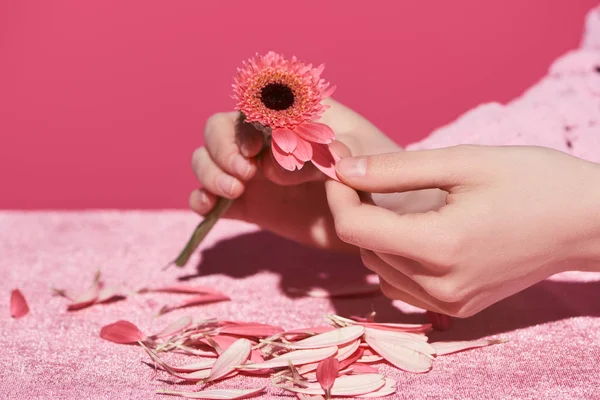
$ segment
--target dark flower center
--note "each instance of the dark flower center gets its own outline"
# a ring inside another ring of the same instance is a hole
[[[289,108],[293,105],[295,100],[293,91],[286,85],[279,83],[268,83],[261,91],[260,97],[262,102],[267,108],[278,111],[285,110]]]

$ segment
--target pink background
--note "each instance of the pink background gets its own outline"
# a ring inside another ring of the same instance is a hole
[[[326,62],[325,77],[340,87],[335,97],[365,115],[402,145],[419,139],[482,101],[508,101],[543,76],[552,60],[580,44],[585,13],[598,1],[498,0],[494,1],[468,0],[430,3],[391,0],[378,2],[322,1],[285,2],[281,1],[28,1],[0,1],[0,208],[31,209],[118,208],[185,208],[195,181],[189,165],[192,151],[202,143],[202,125],[213,112],[231,109],[230,86],[235,69],[242,59],[271,49],[315,63]]]

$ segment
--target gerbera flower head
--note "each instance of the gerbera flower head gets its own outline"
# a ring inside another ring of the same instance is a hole
[[[311,161],[314,165],[330,177],[337,179],[334,168],[336,158],[327,145],[334,140],[335,134],[329,126],[316,121],[328,107],[321,102],[333,93],[335,88],[321,78],[324,66],[314,67],[299,61],[295,57],[288,59],[274,52],[269,52],[263,56],[257,56],[244,63],[244,67],[239,69],[233,86],[237,109],[243,113],[246,121],[266,129],[271,135],[271,147],[275,160],[284,168],[291,171],[302,168],[305,162]]]

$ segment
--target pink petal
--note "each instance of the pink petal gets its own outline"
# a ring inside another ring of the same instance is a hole
[[[335,133],[329,126],[322,123],[312,122],[306,122],[299,125],[294,128],[294,132],[307,141],[314,143],[328,144],[332,142],[335,138]]]
[[[100,337],[106,340],[117,343],[124,344],[132,344],[144,340],[144,336],[137,326],[128,321],[120,320],[116,322],[103,327],[100,332]]]
[[[325,400],[325,397],[321,395],[308,395],[300,393],[297,393],[297,396],[299,400]]]
[[[165,394],[195,399],[225,399],[223,400],[232,399],[241,399],[253,396],[264,391],[265,387],[260,388],[250,389],[217,389],[194,392],[180,392],[168,390],[157,390],[157,394]]]
[[[188,364],[181,366],[173,366],[171,367],[174,371],[179,372],[193,372],[203,370],[207,370],[211,369],[215,362],[215,360],[206,360],[208,361],[204,361],[196,363]],[[207,373],[207,376],[201,379],[205,379],[208,375]]]
[[[430,311],[426,311],[426,317],[436,331],[445,331],[450,329],[452,325],[452,320],[450,316]]]
[[[285,331],[282,328],[265,324],[253,323],[247,323],[238,325],[230,324],[225,326],[219,329],[220,333],[230,334],[234,335],[243,336],[247,336],[259,338],[263,338],[271,336]]]
[[[362,398],[382,397],[390,395],[396,392],[396,382],[394,379],[386,377],[385,380],[385,385],[381,388],[373,392],[367,394],[356,396]]]
[[[431,370],[433,363],[433,358],[429,355],[420,352],[411,348],[384,341],[378,340],[378,338],[370,335],[365,335],[365,339],[369,346],[378,353],[385,359],[393,365],[400,369],[410,372],[417,373],[422,373]]]
[[[307,162],[311,160],[313,156],[313,149],[311,144],[305,140],[298,136],[297,137],[297,141],[295,151],[294,149],[293,154],[299,161]]]
[[[328,145],[314,143],[312,144],[313,152],[313,156],[311,160],[314,166],[322,172],[327,176],[334,180],[339,181],[335,168],[336,160],[339,160],[340,158],[334,155]]]
[[[227,349],[240,338],[232,336],[224,335],[211,335],[199,340],[198,343],[203,343],[214,348],[217,353],[220,354]],[[257,342],[251,341],[252,344],[255,344]]]
[[[94,285],[81,295],[74,300],[74,302],[67,306],[67,310],[71,311],[83,309],[88,307],[96,303],[100,289],[98,285],[94,283]]]
[[[377,369],[371,366],[357,363],[358,364],[354,364],[351,366],[353,375],[354,374],[377,373],[379,373]]]
[[[153,338],[159,338],[173,335],[182,331],[188,327],[192,324],[192,317],[188,316],[184,316],[173,322],[159,332],[151,336]]]
[[[292,343],[286,344],[285,347],[293,349],[311,349],[325,347],[344,345],[357,339],[363,335],[366,329],[358,324],[353,326],[340,328],[329,332],[323,333]]]
[[[329,395],[331,389],[335,381],[339,371],[339,362],[335,357],[331,357],[319,362],[316,370],[316,374],[317,380],[327,395]]]
[[[424,332],[431,328],[431,324],[410,324],[388,323],[382,323],[368,322],[358,321],[355,319],[350,319],[346,318],[336,315],[332,316],[329,317],[339,325],[343,326],[348,325],[361,325],[367,328],[374,328],[380,330],[387,330],[403,332],[411,332],[415,333]]]
[[[10,307],[10,313],[13,318],[20,318],[24,316],[29,313],[29,308],[26,300],[23,295],[19,289],[15,289],[11,292]]]
[[[347,362],[347,359],[353,357],[357,352],[363,353],[363,349],[360,348],[360,339],[338,348],[335,358],[340,362],[340,370],[345,368],[345,366],[349,365],[355,361]],[[309,372],[316,370],[318,363],[304,365],[300,368],[299,373],[303,375]],[[342,368],[342,364],[344,364],[344,368]]]
[[[483,347],[496,344],[504,343],[504,340],[490,340],[480,339],[482,340],[466,341],[440,342],[431,343],[431,345],[437,352],[438,356],[454,353],[462,351],[469,349]]]
[[[104,288],[103,288],[99,291],[98,296],[96,302],[98,303],[102,303],[106,302],[120,298],[124,298],[127,296],[125,296],[120,292],[120,288],[117,286],[109,286]]]
[[[261,363],[245,364],[238,369],[245,370],[268,369],[279,368],[288,366],[290,361],[296,366],[318,362],[334,355],[338,351],[338,347],[332,345],[332,347],[313,349],[292,351],[265,361]]]
[[[272,130],[272,139],[279,147],[283,152],[288,154],[293,152],[296,148],[297,144],[297,135],[293,131],[286,128],[277,128]]]
[[[305,164],[298,160],[294,155],[286,153],[281,149],[278,146],[273,140],[271,143],[272,153],[274,157],[276,162],[283,168],[287,170],[292,171],[299,169]]]
[[[340,369],[344,369],[358,361],[363,355],[364,353],[364,349],[362,348],[357,348],[350,356],[345,359],[341,360],[339,367]]]
[[[333,330],[337,328],[330,326],[322,326],[318,327],[314,327],[285,331],[282,336],[289,338],[291,336],[314,336],[312,335],[328,332]]]
[[[380,330],[370,328],[366,328],[365,337],[369,337],[373,338],[381,343],[388,343],[414,350],[427,355],[435,355],[436,351],[427,341],[427,337],[424,335],[419,335],[411,333]]]
[[[356,396],[373,392],[385,386],[385,378],[379,374],[363,374],[361,375],[347,375],[337,378],[331,390],[331,396]],[[306,388],[300,387],[294,387],[278,386],[283,389],[294,392],[299,393],[316,395],[325,393],[319,384],[308,384]]]
[[[173,285],[162,287],[146,289],[141,289],[140,292],[143,293],[149,292],[164,293],[192,294],[197,294],[201,295],[206,294],[210,294],[221,295],[221,292],[211,287],[199,286],[190,286],[179,284],[177,285]]]
[[[178,309],[194,306],[223,301],[229,301],[230,298],[222,294],[204,294],[195,296],[179,304],[174,306],[165,306],[161,309],[160,314],[164,314],[171,311]]]
[[[207,377],[205,382],[213,381],[223,377],[234,371],[236,367],[245,363],[250,356],[252,345],[250,341],[246,339],[239,339],[234,343],[218,357],[213,366],[208,377]]]
[[[188,381],[199,381],[205,379],[210,375],[210,371],[205,370],[201,370],[188,374],[181,374],[176,371],[169,365],[160,359],[156,353],[150,349],[142,342],[140,342],[141,347],[143,348],[153,361],[157,364],[169,374],[178,378]]]
[[[359,363],[370,363],[377,362],[383,360],[383,359],[384,358],[379,355],[374,353],[369,349],[365,349],[362,356],[356,361]]]

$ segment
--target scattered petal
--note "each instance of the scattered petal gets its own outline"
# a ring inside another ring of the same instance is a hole
[[[352,373],[355,374],[376,373],[380,372],[375,368],[371,366],[357,363],[358,364],[354,364],[349,368],[352,368]]]
[[[441,342],[435,342],[430,344],[437,352],[438,356],[454,353],[470,349],[488,346],[503,343],[506,341],[504,340],[493,340],[479,339],[481,340],[465,341]]]
[[[360,351],[360,355],[364,350],[359,348],[360,344],[360,339],[338,348],[337,352],[334,356],[340,363],[340,370],[344,368],[355,361],[348,362],[346,361]],[[316,363],[303,365],[298,372],[303,375],[309,372],[316,370],[318,363]],[[343,363],[344,367],[341,367]]]
[[[132,344],[144,340],[144,336],[137,326],[128,321],[120,320],[116,322],[103,327],[100,332],[100,337],[111,342],[122,344]]]
[[[171,311],[178,309],[194,306],[216,302],[225,301],[229,301],[230,298],[222,294],[204,294],[195,296],[177,305],[173,306],[164,306],[161,310],[159,314],[164,314]]]
[[[29,313],[29,308],[27,302],[25,298],[19,289],[15,289],[11,292],[10,307],[10,313],[13,318],[20,318],[24,316]]]
[[[250,341],[246,339],[239,339],[221,354],[215,362],[211,370],[210,375],[206,378],[206,382],[213,381],[225,376],[234,371],[236,367],[245,363],[250,356],[252,345]]]
[[[181,392],[166,390],[157,390],[157,394],[164,394],[196,399],[207,399],[211,400],[213,399],[217,400],[222,399],[243,399],[255,395],[264,391],[265,387],[260,388],[239,390],[241,389],[217,389],[194,392]]]
[[[389,330],[403,332],[412,332],[414,333],[425,332],[431,328],[431,324],[410,324],[388,323],[383,323],[367,322],[359,321],[352,319],[345,318],[337,315],[330,316],[328,317],[337,324],[341,326],[354,325],[361,325],[365,327],[374,328],[382,330]]]
[[[100,289],[98,285],[94,283],[94,285],[81,295],[74,300],[74,302],[70,304],[67,308],[67,310],[72,311],[83,309],[88,307],[96,303]]]
[[[321,361],[320,361],[317,367],[316,372],[316,376],[317,380],[325,392],[327,398],[329,398],[331,389],[335,381],[339,371],[339,362],[335,357],[330,357],[326,359]]]
[[[146,293],[150,292],[161,293],[188,294],[213,294],[220,295],[222,293],[211,287],[201,286],[191,286],[179,284],[177,285],[172,285],[163,287],[153,288],[145,288],[138,291],[141,293]]]
[[[324,347],[337,346],[343,345],[357,339],[363,335],[365,331],[365,328],[359,325],[350,326],[319,334],[293,343],[287,344],[284,346],[293,349],[311,349]]]
[[[120,288],[117,286],[108,286],[99,290],[97,298],[95,303],[103,303],[108,302],[114,300],[121,299],[126,297],[120,292]]]
[[[396,392],[396,382],[394,379],[385,377],[385,385],[381,388],[373,392],[362,395],[356,397],[365,398],[382,397],[390,395]]]
[[[363,374],[361,375],[347,375],[337,378],[331,390],[331,395],[336,396],[356,396],[373,392],[385,386],[385,378],[379,374]],[[290,391],[298,393],[317,395],[324,395],[325,393],[319,384],[308,384],[307,387],[300,387],[278,386],[281,388]]]
[[[243,336],[248,336],[258,338],[264,338],[278,334],[284,332],[282,328],[265,324],[253,323],[246,323],[242,324],[229,324],[224,326],[219,329],[220,333],[230,334],[234,335]]]
[[[173,366],[171,367],[174,371],[179,372],[193,372],[203,370],[211,369],[213,366],[215,362],[215,360],[208,360],[206,361],[184,365],[179,367]]]
[[[332,347],[292,351],[273,358],[260,363],[247,364],[240,366],[239,370],[268,369],[279,368],[288,366],[290,361],[296,366],[318,362],[335,354],[338,350],[338,346],[332,346]]]
[[[409,372],[422,373],[429,371],[432,367],[433,363],[433,359],[430,355],[422,353],[416,350],[386,341],[383,341],[375,336],[369,335],[365,335],[365,339],[369,346],[389,362],[396,367]]]
[[[342,360],[340,360],[340,364],[339,369],[344,369],[358,361],[363,355],[364,353],[364,349],[359,347],[348,357]]]
[[[178,333],[184,330],[192,324],[192,317],[188,316],[183,316],[169,325],[159,332],[151,336],[153,338],[160,338],[173,335]]]
[[[370,337],[375,339],[380,342],[384,342],[412,349],[428,355],[435,355],[436,351],[427,341],[427,337],[424,335],[419,335],[410,333],[390,331],[380,330],[370,328],[366,328],[365,337]]]

